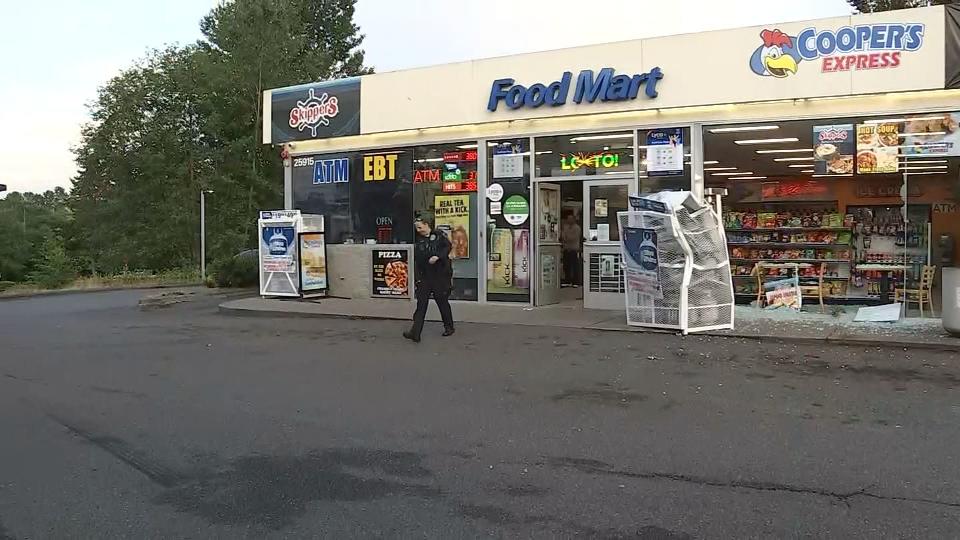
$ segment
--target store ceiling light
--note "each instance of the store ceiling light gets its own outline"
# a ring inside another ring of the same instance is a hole
[[[930,166],[908,166],[900,167],[904,170],[927,170],[942,169],[946,169],[949,167],[946,165],[932,165]]]
[[[418,163],[437,162],[441,162],[445,160],[441,157],[437,158],[424,158],[416,160]]]
[[[747,175],[751,175],[754,173],[750,172],[741,171],[739,172],[724,172],[712,173],[712,176],[726,176]]]
[[[933,132],[910,132],[900,133],[899,135],[901,138],[908,137],[942,136],[948,134],[944,131],[935,131]]]
[[[809,157],[802,157],[780,158],[776,158],[772,161],[779,162],[790,162],[809,161],[813,161],[816,159],[811,156]]]
[[[809,164],[792,164],[787,167],[794,168],[804,168],[809,167]]]
[[[554,152],[552,151],[537,151],[536,154],[537,155],[551,154]]]
[[[456,147],[459,149],[474,149],[478,147],[478,145],[476,144],[463,144],[465,145],[460,145]]]
[[[633,133],[628,133],[626,134],[596,135],[574,137],[569,140],[572,142],[586,141],[595,140],[622,139],[628,138],[633,139]]]
[[[948,160],[922,160],[924,159],[918,160],[906,159],[900,161],[900,165],[927,164],[937,164],[948,163]],[[900,157],[910,157],[902,154],[901,153]]]
[[[810,170],[804,170],[799,172],[807,174],[813,173],[816,171],[812,169],[808,169]]]
[[[848,173],[844,174],[813,174],[812,177],[851,177],[854,175],[851,173]]]
[[[712,133],[728,133],[741,132],[762,131],[766,131],[779,129],[779,126],[775,125],[758,125],[756,126],[745,126],[722,128],[717,128],[708,130]]]
[[[800,153],[813,152],[813,148],[800,148],[798,149],[774,149],[756,150],[756,154],[765,154],[788,153]]]
[[[704,161],[703,164],[706,165],[718,164],[719,162],[720,161],[712,160],[710,161]]]
[[[909,174],[909,176],[925,175],[938,174],[948,174],[948,172],[946,171],[927,171],[925,172],[914,172]]]
[[[735,140],[734,142],[739,145],[769,144],[795,142],[799,142],[799,139],[795,137],[786,137],[784,138],[760,139],[755,139]]]
[[[742,177],[730,177],[729,180],[760,180],[768,178],[765,176],[744,176]]]
[[[710,167],[702,169],[705,171],[720,171],[735,170],[738,168],[736,167]]]

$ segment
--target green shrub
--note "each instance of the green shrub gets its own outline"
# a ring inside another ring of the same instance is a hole
[[[259,263],[256,252],[251,250],[229,257],[215,261],[211,266],[213,280],[217,287],[252,287],[257,285],[259,281],[258,268]]]
[[[0,292],[6,291],[8,289],[14,286],[16,282],[8,281],[0,281]]]
[[[76,279],[76,272],[71,259],[67,256],[62,240],[55,236],[51,236],[45,240],[41,247],[40,255],[34,270],[29,276],[29,280],[46,289],[53,289],[61,287]]]

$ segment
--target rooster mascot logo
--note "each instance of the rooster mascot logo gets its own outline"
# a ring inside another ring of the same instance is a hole
[[[777,78],[784,78],[796,73],[800,62],[802,58],[796,48],[796,38],[790,36],[777,29],[773,30],[763,30],[760,35],[763,44],[754,51],[750,59],[750,67],[753,72],[759,75]]]

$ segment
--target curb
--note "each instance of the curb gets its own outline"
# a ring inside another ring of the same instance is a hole
[[[691,334],[689,336],[703,336],[733,339],[809,345],[881,348],[894,348],[946,352],[960,352],[960,339],[956,345],[940,343],[893,341],[881,341],[862,338],[836,338],[830,337],[818,338],[791,336],[743,334],[726,334],[708,332]],[[354,315],[331,313],[317,313],[282,311],[272,311],[230,307],[222,303],[218,307],[218,312],[228,316],[259,318],[282,318],[364,320],[407,321],[409,317],[398,317],[379,315]],[[581,329],[605,332],[628,332],[677,335],[677,332],[659,329],[594,327],[588,326]],[[544,324],[530,324],[531,327],[568,328]],[[467,324],[497,324],[486,322],[457,321]]]
[[[78,294],[143,290],[179,288],[190,287],[203,287],[202,283],[187,283],[173,285],[169,284],[159,285],[149,285],[125,287],[120,286],[101,288],[79,289],[60,289],[30,292],[6,295],[0,293],[0,301],[9,300],[15,300],[35,297],[48,296],[58,296]]]

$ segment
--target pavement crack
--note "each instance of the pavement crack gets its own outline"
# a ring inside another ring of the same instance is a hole
[[[686,474],[657,472],[640,472],[617,469],[609,464],[595,460],[576,458],[547,458],[548,464],[554,467],[574,469],[587,474],[608,475],[626,478],[673,481],[709,487],[732,489],[745,489],[766,492],[779,492],[827,497],[849,505],[850,500],[859,497],[871,498],[879,500],[928,504],[953,508],[960,508],[960,502],[955,502],[917,497],[889,496],[871,492],[863,488],[850,492],[837,492],[819,488],[798,486],[773,482],[742,480],[722,480]]]
[[[179,484],[184,480],[181,475],[158,463],[132,447],[123,440],[113,437],[97,434],[72,422],[48,413],[47,416],[52,420],[65,428],[72,434],[96,446],[139,472],[155,483],[166,488],[170,488]]]

